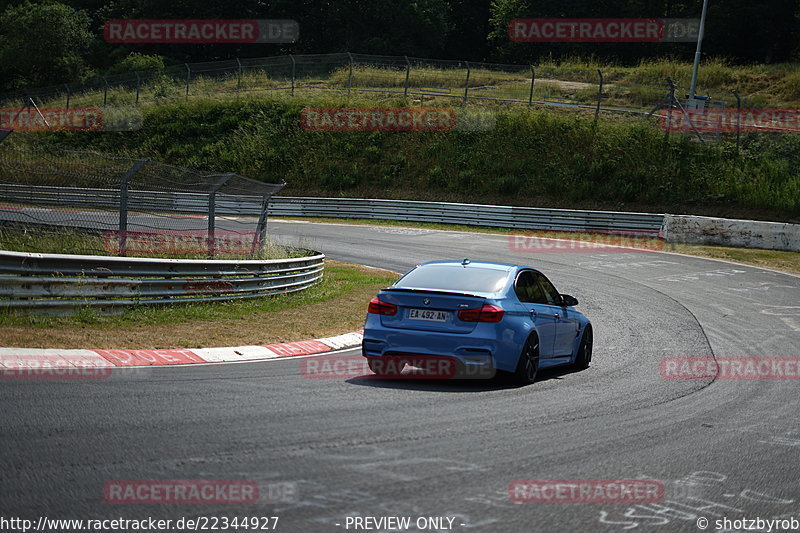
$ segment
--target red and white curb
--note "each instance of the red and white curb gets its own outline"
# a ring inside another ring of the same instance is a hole
[[[363,332],[359,331],[332,337],[305,341],[256,346],[212,348],[150,350],[117,350],[0,348],[0,370],[38,370],[46,366],[77,369],[123,367],[142,367],[207,363],[233,363],[322,354],[336,350],[353,348],[361,345]]]

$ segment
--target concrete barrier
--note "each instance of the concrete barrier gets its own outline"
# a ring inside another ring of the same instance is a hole
[[[718,218],[684,215],[673,215],[667,214],[664,218],[660,236],[669,242],[692,244],[703,244],[778,250],[800,251],[800,225],[794,224]]]

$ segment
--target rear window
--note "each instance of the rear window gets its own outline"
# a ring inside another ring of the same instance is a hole
[[[471,293],[495,293],[501,291],[505,285],[509,275],[508,271],[470,266],[466,267],[459,265],[426,265],[417,268],[409,273],[395,284],[394,287],[452,291]]]

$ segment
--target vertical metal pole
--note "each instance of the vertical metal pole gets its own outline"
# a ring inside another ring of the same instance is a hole
[[[731,91],[737,99],[737,124],[736,147],[736,152],[737,156],[739,155],[740,145],[741,121],[741,98],[736,89]]]
[[[468,102],[469,92],[469,85],[471,70],[470,66],[468,61],[465,61],[467,68],[467,70],[465,82],[464,103],[466,104]]]
[[[236,59],[238,67],[237,88],[237,94],[240,92],[241,88],[242,70],[242,66],[239,58],[237,57]]]
[[[668,112],[667,121],[667,126],[665,134],[665,140],[668,141],[671,130],[672,114],[672,110],[674,106],[675,100],[675,85],[673,81],[669,76],[666,80],[669,86]]]
[[[410,80],[410,73],[411,65],[408,56],[404,56],[406,64],[406,71],[404,87],[404,97],[408,97],[409,86]]]
[[[599,119],[599,115],[601,104],[602,94],[604,82],[604,78],[602,73],[599,69],[597,70],[599,77],[599,86],[595,116],[595,125]]]
[[[118,255],[125,256],[127,252],[128,190],[130,180],[135,174],[139,172],[144,165],[150,159],[138,159],[121,179],[120,186],[119,221],[118,227],[119,229],[119,248]]]
[[[140,76],[138,72],[135,72],[136,78],[137,79],[136,86],[135,104],[137,105],[139,104],[140,88],[141,81]]]
[[[213,259],[215,252],[215,203],[216,191],[212,190],[209,195],[207,239],[208,253],[208,258]]]
[[[289,56],[292,62],[291,85],[291,95],[293,96],[295,95],[296,73],[296,61],[293,55]]]
[[[348,96],[350,95],[352,87],[353,73],[353,58],[352,54],[348,51],[349,61],[350,59],[349,69],[348,90]]]
[[[533,65],[530,65],[531,73],[531,81],[529,99],[529,106],[532,106],[533,100],[535,81],[535,69]]]
[[[694,61],[692,78],[691,82],[689,99],[693,101],[695,97],[699,66],[701,58],[702,43],[704,36],[704,28],[707,14],[708,0],[704,0],[702,11],[695,57]]]
[[[64,85],[66,89],[67,96],[66,97],[66,105],[65,107],[67,111],[69,110],[70,106],[71,95],[71,91],[69,86],[68,84],[64,84]]]
[[[102,77],[104,83],[103,104],[104,108],[107,104],[108,86],[108,84],[106,76]]]
[[[259,217],[251,251],[251,257],[254,258],[258,250],[259,250],[266,238],[266,226],[270,196],[264,196],[262,203],[261,213]]]
[[[187,70],[186,84],[185,93],[185,98],[188,99],[190,90],[190,86],[191,72],[190,66],[186,63],[185,62],[185,66]]]
[[[213,259],[215,252],[215,213],[216,193],[234,174],[231,173],[222,175],[220,179],[216,182],[209,192],[208,221],[208,236],[207,240],[208,250],[208,258]]]

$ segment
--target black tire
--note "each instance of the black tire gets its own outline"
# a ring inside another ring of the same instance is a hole
[[[591,325],[587,325],[582,336],[575,362],[575,368],[582,369],[587,369],[590,365],[592,359],[593,343],[593,333]]]
[[[528,385],[534,383],[539,369],[539,342],[538,335],[533,334],[527,340],[519,357],[516,369],[513,375],[512,379],[514,383],[522,385]]]

